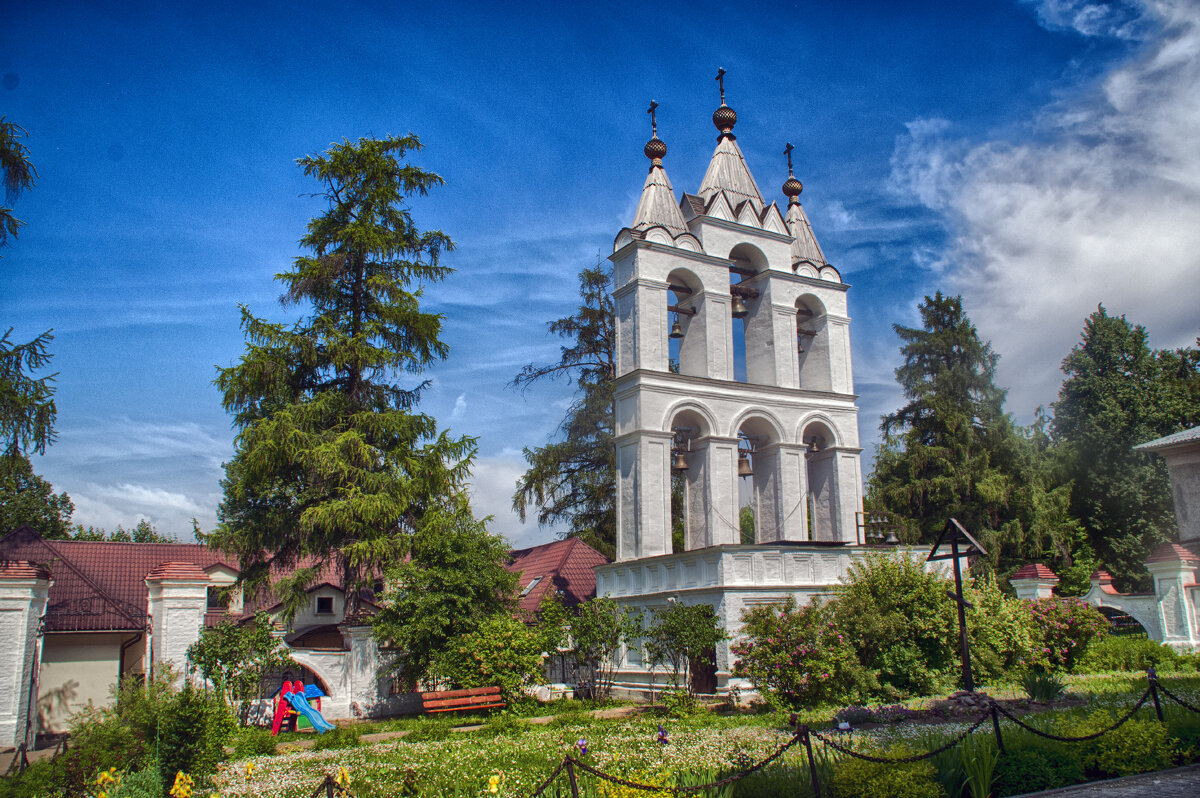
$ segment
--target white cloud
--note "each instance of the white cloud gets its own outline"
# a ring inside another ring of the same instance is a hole
[[[450,415],[451,420],[457,421],[464,417],[467,406],[466,393],[460,393],[457,397]]]
[[[948,249],[924,265],[948,271],[945,289],[962,294],[969,314],[1002,357],[997,382],[1010,388],[1010,409],[1027,419],[1037,405],[1052,402],[1058,389],[1060,361],[1077,341],[1084,318],[1100,304],[1149,328],[1155,346],[1183,346],[1196,337],[1195,285],[1200,269],[1200,155],[1194,134],[1200,127],[1200,6],[1161,2],[1147,8],[1161,32],[1137,57],[1117,66],[1095,84],[1045,110],[1025,143],[994,141],[970,143],[954,139],[945,120],[913,121],[894,152],[892,185],[944,216],[952,237]],[[1091,24],[1077,21],[1081,33]]]
[[[75,507],[73,521],[84,526],[93,526],[113,531],[119,526],[130,529],[141,520],[146,520],[162,533],[186,539],[193,518],[197,519],[204,530],[211,531],[216,521],[213,509],[220,497],[214,496],[198,498],[152,486],[129,484],[103,485],[89,483],[70,494]]]
[[[469,488],[474,512],[478,516],[492,515],[491,531],[506,537],[514,548],[524,548],[551,541],[557,536],[553,530],[540,528],[533,516],[523,524],[512,509],[512,498],[518,478],[525,472],[525,462],[518,456],[508,455],[478,458],[475,462]]]
[[[1138,2],[1126,2],[1122,0],[1104,0],[1098,3],[1087,0],[1021,0],[1027,5],[1033,6],[1040,24],[1050,30],[1072,30],[1090,37],[1098,36],[1122,39],[1136,38],[1140,31],[1140,8]]]

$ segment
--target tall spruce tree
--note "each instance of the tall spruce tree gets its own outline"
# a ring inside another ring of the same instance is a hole
[[[518,481],[512,505],[523,521],[534,506],[540,524],[565,523],[569,533],[611,557],[615,552],[615,453],[613,411],[614,347],[614,321],[610,270],[600,265],[579,273],[581,304],[575,314],[549,323],[549,331],[569,342],[561,347],[560,361],[551,365],[526,365],[511,383],[521,390],[540,380],[568,380],[576,385],[575,397],[559,427],[560,440],[535,448],[523,449],[529,468]]]
[[[415,532],[461,512],[460,492],[475,442],[438,431],[436,420],[415,410],[427,382],[405,382],[445,357],[448,347],[440,340],[441,316],[421,310],[419,284],[442,280],[449,271],[438,260],[453,244],[441,231],[420,231],[413,223],[407,200],[443,183],[442,179],[402,160],[422,147],[416,135],[334,144],[326,153],[297,160],[306,175],[319,181],[327,209],[311,221],[300,243],[313,254],[296,258],[291,271],[276,276],[284,285],[283,304],[304,306],[310,313],[294,325],[270,323],[241,308],[247,348],[238,365],[219,369],[216,383],[238,430],[235,456],[227,465],[218,529],[210,536],[212,545],[238,556],[244,582],[258,586],[283,573],[272,586],[291,614],[304,603],[307,590],[328,566],[336,567],[346,588],[347,616],[359,611],[360,592],[405,556]]]
[[[958,519],[990,549],[991,565],[1003,573],[1027,560],[1050,558],[1070,564],[1072,535],[1078,527],[1066,510],[1070,487],[1055,484],[1045,464],[1045,436],[1035,430],[1020,430],[1003,410],[1005,392],[993,383],[998,357],[980,337],[963,310],[960,297],[945,297],[939,292],[919,305],[923,328],[893,327],[901,339],[904,364],[895,371],[907,401],[899,410],[882,418],[883,442],[877,450],[875,467],[867,493],[872,510],[895,513],[910,522],[922,543],[936,539],[951,516]]]
[[[1053,435],[1066,479],[1073,480],[1071,511],[1083,522],[1091,546],[1122,589],[1148,589],[1151,583],[1142,563],[1153,547],[1177,535],[1166,468],[1161,458],[1133,451],[1133,446],[1200,423],[1200,358],[1194,349],[1152,352],[1145,328],[1111,315],[1101,306],[1085,320],[1081,341],[1062,362],[1065,378],[1054,406]]]

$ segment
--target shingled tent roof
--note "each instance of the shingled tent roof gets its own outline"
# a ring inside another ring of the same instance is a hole
[[[45,540],[28,526],[22,526],[0,540],[0,560],[24,560],[42,565],[50,571],[53,581],[49,592],[45,623],[46,631],[142,631],[148,623],[145,578],[158,567],[166,562],[189,562],[203,570],[219,564],[236,570],[236,564],[201,544],[161,544],[97,541]]]

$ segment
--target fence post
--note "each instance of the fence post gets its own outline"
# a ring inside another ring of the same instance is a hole
[[[1147,671],[1149,684],[1152,697],[1157,717],[1160,722],[1164,722],[1164,717],[1161,706],[1157,685],[1157,676],[1155,668],[1152,665]]]
[[[805,747],[809,764],[811,782],[814,794],[814,798],[821,798],[820,786],[808,728],[806,725],[799,725],[797,731],[800,735]]]
[[[579,798],[579,790],[574,768],[574,764],[572,759],[568,756],[566,767],[572,798]]]
[[[999,714],[998,707],[993,699],[990,708],[990,712],[995,736],[1000,754],[1002,755],[1006,754],[1001,732],[999,721]]]
[[[325,788],[326,786],[326,798],[335,798],[334,787],[335,783],[332,777],[327,774]]]

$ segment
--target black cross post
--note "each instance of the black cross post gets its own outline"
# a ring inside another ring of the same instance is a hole
[[[970,535],[964,527],[955,519],[951,517],[927,558],[927,562],[952,559],[955,581],[955,592],[946,591],[947,596],[956,602],[958,611],[960,644],[964,689],[968,692],[974,692],[974,683],[971,669],[969,644],[966,626],[965,613],[966,608],[974,606],[964,598],[960,560],[967,557],[987,555],[984,547]],[[940,547],[945,544],[950,546],[950,553],[938,553]]]

